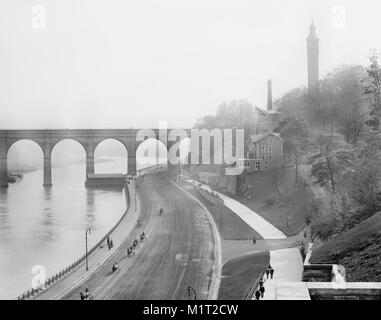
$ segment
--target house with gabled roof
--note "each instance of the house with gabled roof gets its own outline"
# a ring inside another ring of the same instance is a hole
[[[284,139],[281,138],[279,133],[270,132],[270,133],[259,134],[250,136],[248,145],[247,158],[251,161],[249,162],[254,162],[255,171],[264,171],[283,167],[283,149]]]

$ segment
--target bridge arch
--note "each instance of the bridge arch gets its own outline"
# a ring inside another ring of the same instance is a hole
[[[44,186],[52,186],[52,161],[54,165],[59,167],[64,166],[68,166],[87,163],[86,162],[88,152],[87,147],[80,141],[76,139],[69,138],[65,138],[54,142],[50,147],[50,151],[49,156],[46,152],[44,159]]]
[[[119,173],[126,174],[128,170],[128,150],[126,146],[120,139],[112,138],[107,138],[100,141],[95,145],[94,151],[95,173]],[[103,159],[108,160],[113,159],[115,164],[113,168],[110,166],[98,162],[97,160]],[[118,172],[112,172],[116,170],[115,169],[120,171]]]
[[[139,170],[149,166],[161,163],[168,164],[168,153],[167,146],[160,140],[153,138],[148,138],[138,144],[136,150],[136,169]]]
[[[50,146],[46,146],[48,147],[46,148],[50,150],[50,154],[52,154],[55,148],[62,143],[66,143],[72,141],[78,144],[82,147],[86,154],[88,153],[88,147],[85,143],[78,139],[72,138],[64,138],[57,140],[53,142]]]
[[[32,139],[20,139],[15,141],[10,144],[7,150],[7,168],[8,172],[13,172],[20,173],[23,171],[27,171],[34,170],[42,168],[44,153],[43,147],[39,143]],[[20,159],[28,159],[28,163],[25,162]]]

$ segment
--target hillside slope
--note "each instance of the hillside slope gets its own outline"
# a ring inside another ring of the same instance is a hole
[[[295,185],[295,170],[289,168],[289,170],[269,172],[260,172],[247,176],[246,182],[251,191],[251,199],[245,201],[240,197],[236,199],[242,202],[242,203],[258,213],[265,219],[278,228],[288,236],[292,236],[297,234],[305,228],[307,218],[311,210],[310,205],[310,196],[306,187],[302,181],[297,185]]]
[[[352,229],[339,235],[333,239],[327,242],[320,247],[314,250],[310,261],[313,263],[335,263],[342,264],[346,269],[347,277],[347,281],[381,281],[381,265],[380,261],[381,251],[381,212],[378,212]]]

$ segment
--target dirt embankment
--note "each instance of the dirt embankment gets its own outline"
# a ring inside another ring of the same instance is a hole
[[[353,228],[328,241],[313,251],[310,262],[315,263],[333,263],[342,264],[346,269],[347,281],[370,281],[381,282],[381,266],[380,262],[381,252],[381,211],[374,215]]]

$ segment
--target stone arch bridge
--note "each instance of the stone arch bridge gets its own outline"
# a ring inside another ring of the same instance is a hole
[[[176,141],[168,141],[168,133],[172,131],[168,129],[163,130],[161,129],[84,129],[74,130],[70,129],[60,130],[55,129],[51,130],[0,130],[0,187],[4,188],[8,187],[8,173],[7,156],[9,148],[15,143],[20,140],[30,140],[36,142],[42,149],[44,159],[43,172],[43,186],[52,186],[51,161],[51,154],[53,149],[56,144],[63,140],[69,139],[79,142],[83,147],[86,153],[86,177],[90,174],[94,174],[94,153],[97,146],[104,140],[111,139],[119,141],[124,145],[127,150],[128,158],[128,173],[136,173],[136,152],[140,144],[144,141],[151,138],[162,141],[169,151],[172,145],[183,140],[186,136],[177,136]],[[168,170],[173,170],[173,166],[168,162]],[[189,135],[190,129],[183,130]]]

